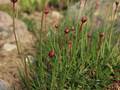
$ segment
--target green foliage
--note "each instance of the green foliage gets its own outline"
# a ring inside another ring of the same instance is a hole
[[[61,2],[58,0],[20,0],[20,5],[22,10],[27,12],[32,13],[32,11],[37,10],[42,10],[43,9],[45,4],[48,2],[50,2],[54,5],[59,4]]]
[[[59,0],[51,0],[49,1],[55,5],[59,3]]]
[[[12,9],[11,10],[12,7],[11,6],[7,4],[8,5],[0,5],[0,11],[4,11],[11,15],[12,15],[13,12]],[[11,8],[10,8],[10,7],[11,7]]]
[[[20,0],[20,5],[23,11],[29,12],[32,13],[32,11],[37,10],[35,9],[40,10],[44,7],[44,6],[47,0]]]
[[[32,13],[32,11],[36,10],[40,10],[39,11],[43,9],[46,3],[50,2],[53,6],[56,5],[57,5],[61,4],[61,0],[20,0],[20,5],[22,10],[27,12]],[[67,4],[69,0],[67,0],[63,2],[62,0],[62,4],[67,5]]]
[[[25,23],[27,26],[29,31],[35,33],[35,31],[33,31],[37,29],[37,27],[36,22],[33,20],[26,18],[22,18],[22,19]]]
[[[42,10],[47,2],[49,0],[36,0],[36,9],[38,10]]]
[[[37,49],[37,53],[36,55],[34,64],[29,64],[30,68],[30,75],[29,79],[25,78],[25,76],[21,75],[24,84],[27,90],[78,90],[103,90],[110,84],[115,80],[119,80],[120,78],[120,72],[115,71],[119,69],[120,61],[119,54],[120,56],[120,50],[118,42],[113,44],[111,41],[114,39],[113,34],[108,27],[104,27],[100,30],[95,32],[93,32],[92,37],[91,46],[90,46],[87,35],[90,29],[90,25],[85,25],[81,33],[79,30],[80,25],[78,25],[78,22],[70,21],[67,19],[59,26],[58,30],[58,33],[56,34],[53,32],[51,32],[55,30],[50,30],[50,33],[47,40],[43,40],[42,43],[38,42],[36,47]],[[73,25],[75,28],[75,33],[71,31],[66,35],[64,31],[66,27],[72,28]],[[102,44],[99,43],[99,33],[102,33],[101,32],[105,33],[104,40],[102,40]],[[55,56],[52,58],[49,57],[48,54],[51,50],[55,50]],[[68,46],[68,40],[72,41],[72,47],[71,50]],[[98,50],[98,48],[100,44],[100,48]],[[41,50],[42,47],[42,52]]]
[[[76,20],[69,20],[68,16],[64,19],[57,29],[57,33],[55,33],[53,28],[48,31],[49,33],[47,39],[44,40],[45,36],[42,32],[38,32],[44,37],[39,36],[41,37],[36,44],[36,56],[33,58],[35,59],[33,63],[28,63],[29,70],[29,74],[27,78],[25,73],[24,72],[20,72],[21,79],[25,88],[25,90],[104,90],[111,84],[115,81],[120,80],[120,51],[119,40],[119,35],[117,36],[114,32],[113,34],[114,28],[115,30],[114,23],[115,21],[104,24],[101,27],[97,28],[94,26],[95,31],[91,31],[91,25],[94,24],[93,19],[95,18],[94,14],[93,16],[94,10],[84,14],[89,15],[90,19],[85,24],[81,24],[83,25],[81,32],[80,33],[81,22]],[[54,53],[53,57],[49,56],[49,53],[54,49]],[[65,32],[65,28],[69,28],[70,32],[66,33]],[[31,25],[31,21],[27,21],[28,25]],[[91,36],[88,37],[88,33],[91,33]],[[56,2],[58,1],[53,0],[52,2]],[[72,27],[74,27],[74,31],[73,32]]]
[[[25,11],[29,12],[35,10],[36,6],[35,2],[36,3],[35,1],[37,0],[20,0],[20,5],[23,11]]]

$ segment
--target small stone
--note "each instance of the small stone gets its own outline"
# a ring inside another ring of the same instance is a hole
[[[62,19],[60,18],[64,18],[63,17],[60,13],[56,11],[52,11],[51,17],[56,19],[57,20]]]
[[[6,30],[2,28],[2,30],[0,27],[0,40],[3,40],[9,38],[9,37],[11,33],[12,32],[9,32]]]
[[[4,80],[0,80],[0,90],[11,90],[10,87],[10,85],[6,82]]]
[[[15,49],[16,49],[16,45],[8,43],[6,43],[5,45],[4,43],[3,50],[7,51],[11,51]]]
[[[12,23],[12,19],[10,15],[9,15],[5,12],[0,11],[0,27],[7,27],[11,25]],[[3,1],[5,0],[1,0]]]
[[[35,60],[33,56],[31,55],[27,55],[25,60],[27,60],[25,61],[29,64],[33,64]]]

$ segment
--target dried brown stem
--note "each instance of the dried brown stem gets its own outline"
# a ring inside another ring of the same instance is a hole
[[[13,32],[16,44],[18,53],[19,56],[21,53],[19,46],[19,43],[17,37],[15,25],[15,16],[16,18],[15,9],[15,3],[13,3]]]
[[[26,60],[22,57],[22,54],[19,46],[19,42],[17,37],[15,24],[16,12],[15,7],[15,3],[13,3],[13,32],[16,44],[18,53],[19,56],[20,54],[20,57],[24,62],[25,73],[27,80],[28,78],[28,72]]]
[[[80,30],[78,31],[82,32],[83,27],[83,23],[81,23],[80,28]]]

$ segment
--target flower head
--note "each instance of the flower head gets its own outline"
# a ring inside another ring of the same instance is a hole
[[[66,30],[64,31],[66,35],[67,34],[70,32],[70,31],[68,27],[64,29]]]
[[[49,11],[49,8],[47,6],[44,10],[44,14],[47,15],[48,15]]]
[[[99,37],[102,38],[103,38],[105,34],[106,33],[102,32],[100,34],[99,32]]]
[[[53,50],[51,50],[48,54],[49,57],[52,58],[55,56],[55,51]]]
[[[14,4],[19,0],[9,0]]]
[[[117,1],[115,3],[117,7],[119,4],[119,2]]]
[[[55,24],[55,28],[58,28],[59,27],[58,24]]]
[[[81,22],[84,23],[87,21],[87,17],[85,16],[84,15],[81,19]]]
[[[80,31],[81,32],[83,28],[83,24],[87,21],[87,17],[85,16],[84,15],[81,19]]]
[[[68,41],[68,46],[71,50],[72,46],[72,41]]]

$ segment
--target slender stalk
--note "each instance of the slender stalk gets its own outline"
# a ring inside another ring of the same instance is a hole
[[[43,29],[44,19],[44,11],[42,11],[41,23],[40,34],[40,43],[41,41],[42,33]]]
[[[105,34],[104,33],[100,33],[99,36],[98,46],[97,51],[97,55],[100,55],[98,54],[102,46],[105,36]]]
[[[19,56],[21,53],[19,46],[19,43],[17,37],[15,25],[15,16],[16,18],[15,9],[15,3],[13,3],[13,32],[16,44],[18,53]]]
[[[13,3],[13,32],[16,44],[17,48],[17,50],[18,54],[23,61],[24,61],[24,65],[26,78],[28,81],[28,72],[27,65],[26,61],[22,56],[21,50],[19,46],[19,42],[17,37],[15,24],[16,12],[15,7],[15,3]]]
[[[85,0],[84,7],[86,6],[88,0]]]
[[[87,17],[85,16],[84,15],[81,19],[80,29],[80,33],[82,31],[84,23],[87,21]]]
[[[44,21],[44,8],[42,12],[41,22],[40,35],[40,40],[39,38],[40,42],[40,46],[41,44],[40,49],[41,55],[40,53],[41,57],[41,61],[42,59],[42,34]]]
[[[93,34],[89,33],[87,35],[88,46],[88,50],[92,49],[91,48],[92,40],[92,35]]]
[[[47,31],[47,23],[46,25],[47,19],[47,15],[45,15],[45,31]]]
[[[42,12],[41,22],[40,35],[39,42],[40,42],[39,46],[40,44],[40,57],[41,69],[42,77],[40,78],[44,78],[45,77],[44,72],[42,59],[42,34],[44,21],[45,18],[44,17],[45,14],[44,13],[45,6],[44,5]],[[45,86],[46,85],[43,85],[44,89],[47,90]],[[44,83],[46,82],[44,81],[43,81]]]
[[[83,27],[83,23],[81,23],[80,28],[80,33],[82,31]]]
[[[112,19],[113,21],[110,28],[109,39],[109,45],[111,45],[112,37],[112,33],[113,35],[112,29],[114,25],[115,21],[115,17],[117,14],[117,13],[119,2],[115,2],[116,6],[114,13],[113,11]],[[109,48],[110,48],[110,47],[109,46]]]

